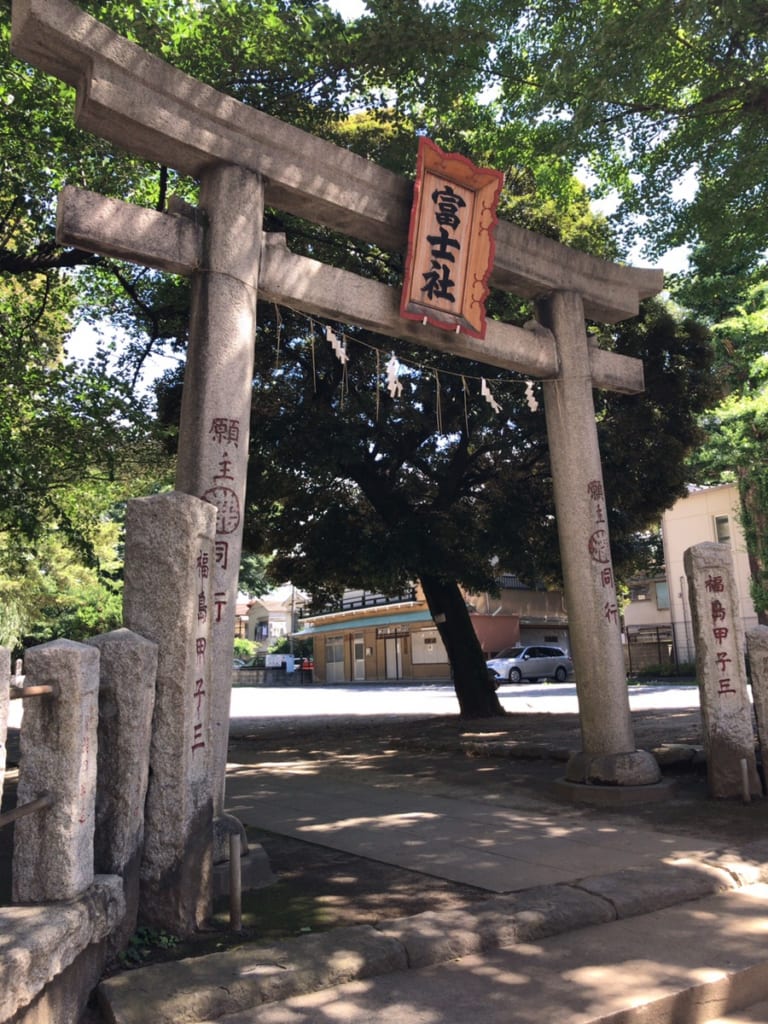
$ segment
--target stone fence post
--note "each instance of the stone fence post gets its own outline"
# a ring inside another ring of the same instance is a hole
[[[56,694],[27,701],[21,725],[18,806],[28,803],[49,792],[54,800],[51,807],[15,821],[13,868],[13,900],[22,903],[42,903],[74,899],[91,885],[94,875],[93,854],[96,792],[99,653],[96,648],[64,639],[31,648],[25,655],[26,685],[53,685]]]
[[[768,783],[768,626],[759,625],[746,631],[747,650],[749,655],[752,695],[757,724],[758,740],[764,777]]]
[[[145,805],[149,773],[149,756],[159,649],[155,643],[124,628],[92,638],[87,642],[100,651],[100,674],[94,868],[97,874],[119,875],[122,879],[127,911],[119,930],[110,936],[110,948],[115,951],[123,949],[136,927],[139,901],[139,871],[144,838]]]
[[[140,893],[140,922],[187,935],[204,923],[212,906],[213,812],[214,789],[210,716],[212,626],[216,611],[213,590],[217,509],[213,504],[187,494],[175,492],[128,501],[126,520],[124,625],[158,645],[157,683],[152,729]]]
[[[7,648],[0,646],[0,806],[2,801],[7,750],[7,733],[10,697],[10,675],[11,651]]]
[[[752,708],[747,690],[744,654],[744,638],[731,552],[729,545],[707,542],[688,548],[684,553],[684,564],[687,577],[696,648],[696,663],[699,682],[709,789],[712,797],[743,797],[746,783],[751,795],[762,796],[762,787],[756,766],[755,743]],[[746,781],[742,764],[746,763]]]

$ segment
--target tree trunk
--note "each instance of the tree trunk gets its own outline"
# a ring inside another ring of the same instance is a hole
[[[462,718],[484,718],[502,716],[506,714],[489,679],[481,647],[471,621],[464,599],[456,582],[443,580],[432,576],[421,577],[421,582],[427,603],[447,652],[453,674],[453,680]]]
[[[765,482],[763,468],[741,467],[738,472],[741,507],[741,523],[745,536],[751,579],[751,591],[759,625],[768,625],[768,538],[768,513],[766,505],[768,487]]]

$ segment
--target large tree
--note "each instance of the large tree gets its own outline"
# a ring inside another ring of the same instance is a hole
[[[768,284],[763,275],[762,279],[757,278],[741,292],[730,296],[730,308],[713,327],[715,357],[721,400],[712,406],[700,420],[704,438],[690,462],[691,478],[698,484],[737,483],[740,500],[740,515],[750,561],[752,596],[760,623],[768,625],[768,464],[765,454],[768,443]]]
[[[499,120],[511,126],[537,124],[537,151],[553,150],[566,156],[574,169],[583,160],[597,176],[599,189],[615,189],[623,203],[619,213],[625,225],[641,232],[657,255],[672,245],[704,243],[716,247],[722,259],[759,260],[768,245],[768,5],[764,1],[712,3],[707,0],[646,0],[642,4],[625,0],[533,0],[488,0],[482,14],[497,34],[491,58],[498,89]],[[460,19],[470,18],[476,5],[469,0],[456,0]]]
[[[306,352],[302,370],[285,369],[275,381],[260,364],[257,386],[265,410],[277,410],[255,422],[251,493],[262,522],[280,524],[284,548],[300,546],[318,589],[370,574],[383,583],[420,576],[436,617],[462,623],[443,633],[455,666],[462,708],[467,714],[499,710],[487,683],[477,645],[470,645],[456,583],[487,589],[494,555],[536,577],[556,576],[541,417],[532,426],[519,381],[512,385],[516,397],[501,424],[481,404],[479,414],[467,400],[467,386],[496,372],[420,356],[392,343],[404,360],[417,358],[418,367],[408,373],[409,408],[391,406],[382,421],[374,368],[363,363],[345,374],[332,362],[323,372],[323,387],[302,398],[310,383]],[[440,143],[505,169],[508,183],[504,213],[519,222],[610,258],[618,251],[574,184],[567,160],[541,154],[541,120],[510,130],[498,119],[498,107],[480,101],[477,94],[489,80],[488,59],[500,41],[494,24],[457,3],[422,7],[414,0],[372,0],[367,16],[348,26],[319,3],[285,4],[277,0],[191,5],[175,0],[156,0],[139,6],[105,2],[83,4],[108,24],[205,81],[271,113],[363,152],[396,169],[412,166],[416,131],[429,131]],[[14,139],[7,166],[8,224],[0,265],[8,273],[80,264],[78,284],[81,309],[94,318],[106,313],[129,334],[128,354],[139,360],[153,346],[166,342],[184,351],[186,290],[179,282],[80,254],[60,252],[52,242],[53,187],[67,180],[162,208],[171,188],[195,200],[195,184],[126,156],[112,160],[110,148],[71,129],[71,91],[9,60],[0,89]],[[394,283],[400,278],[401,256],[354,244],[272,212],[267,223],[287,229],[292,248],[312,247],[312,253]],[[353,514],[346,536],[365,538],[346,561],[344,581],[322,549],[332,517],[326,501],[336,487]],[[652,343],[671,366],[692,337],[670,319]],[[637,486],[623,518],[639,524],[653,505]],[[21,125],[28,107],[26,147],[38,156],[25,176]],[[508,299],[497,299],[496,314],[509,319],[522,311]],[[376,119],[348,116],[360,101],[380,112]],[[670,426],[673,408],[661,401],[656,424]],[[302,450],[303,438],[324,436],[323,451]],[[605,402],[600,415],[610,432],[612,410],[626,407]],[[302,331],[287,332],[283,323],[284,344],[299,347]],[[696,394],[698,384],[685,375],[681,396]],[[42,110],[31,103],[38,84],[47,100]],[[355,415],[339,431],[336,408]],[[254,538],[262,546],[275,541],[261,527]],[[606,336],[605,343],[621,348],[621,331]],[[622,427],[630,430],[633,416],[623,412]],[[674,493],[677,478],[657,494]],[[676,434],[689,437],[686,420]],[[379,43],[385,33],[391,45],[385,50]]]
[[[449,654],[462,715],[469,717],[499,713],[461,591],[495,591],[499,564],[513,568],[532,582],[559,582],[559,562],[543,411],[529,407],[525,381],[481,364],[440,356],[335,324],[347,345],[348,363],[339,362],[321,326],[307,318],[265,307],[262,311],[255,384],[252,453],[249,468],[247,542],[258,549],[275,551],[272,570],[311,591],[319,602],[336,597],[345,586],[375,587],[394,594],[418,577]],[[711,400],[706,338],[700,328],[651,303],[641,321],[612,330],[610,342],[617,350],[649,359],[649,389],[645,397],[605,396],[599,407],[601,437],[606,448],[606,482],[619,566],[635,557],[631,539],[683,491],[682,456],[696,440],[696,413]],[[390,394],[385,367],[394,353],[399,361],[401,393]],[[481,378],[486,378],[502,411],[497,413],[481,395]],[[674,437],[675,450],[660,460],[659,437]]]

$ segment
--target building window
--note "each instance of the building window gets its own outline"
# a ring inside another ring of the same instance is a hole
[[[448,662],[448,656],[437,629],[418,630],[411,634],[412,650],[412,663],[417,664],[427,664],[444,663]]]
[[[657,581],[655,586],[656,594],[656,605],[658,610],[670,610],[669,588],[667,582]]]
[[[715,535],[717,543],[727,544],[731,544],[730,521],[728,515],[714,516]]]

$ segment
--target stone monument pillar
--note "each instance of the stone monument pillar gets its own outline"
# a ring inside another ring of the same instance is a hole
[[[51,807],[19,819],[15,824],[13,866],[13,901],[37,903],[73,899],[92,885],[94,874],[93,854],[97,765],[97,731],[99,675],[99,652],[95,648],[68,640],[58,640],[28,649],[24,660],[27,685],[53,685],[54,695],[27,700],[20,735],[19,806],[34,801],[48,792],[52,798]]]
[[[752,696],[756,719],[764,785],[768,783],[768,626],[759,625],[746,631],[747,649],[750,661]]]
[[[756,768],[755,741],[752,708],[747,690],[744,654],[744,638],[730,546],[724,544],[702,543],[685,550],[684,557],[696,648],[696,666],[699,683],[709,790],[713,797],[742,797],[746,784],[750,795],[762,795],[762,788]]]
[[[10,692],[10,675],[11,651],[7,648],[0,646],[0,805],[2,801],[7,751],[7,731],[9,714]]]
[[[182,403],[176,482],[176,490],[195,495],[216,506],[212,605],[212,668],[211,709],[214,815],[220,817],[223,809],[238,575],[242,544],[243,518],[248,457],[258,281],[263,215],[263,190],[260,176],[237,166],[221,165],[203,174],[199,207],[205,219],[202,267],[191,276],[193,284],[189,342]]]
[[[124,620],[126,627],[153,641],[158,647],[157,677],[150,751],[150,770],[145,811],[144,850],[141,864],[139,917],[143,923],[187,935],[205,922],[210,913],[212,894],[213,804],[212,751],[210,723],[211,621],[215,613],[212,589],[216,509],[210,504],[186,494],[176,492],[128,501],[126,518]]]
[[[630,715],[617,600],[611,557],[604,488],[596,428],[589,354],[582,299],[574,292],[558,292],[539,303],[538,318],[555,336],[559,360],[559,377],[543,383],[548,438],[570,634],[579,704],[583,750],[569,761],[566,778],[572,782],[643,785],[659,782],[661,771],[650,753],[636,751]]]

